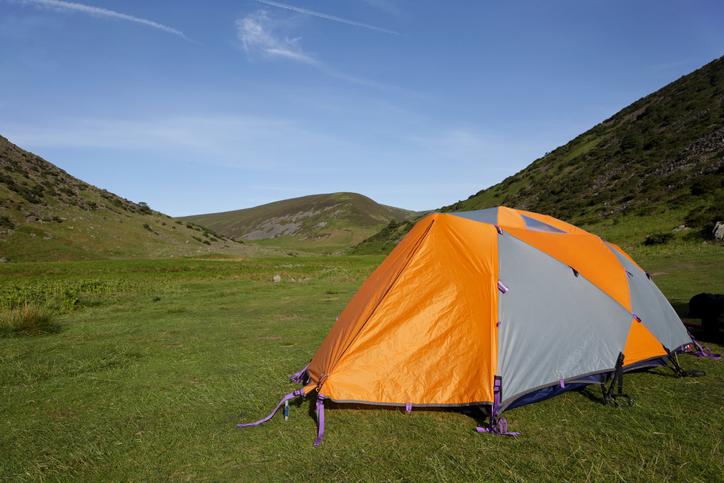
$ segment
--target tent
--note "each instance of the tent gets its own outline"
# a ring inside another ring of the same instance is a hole
[[[502,207],[476,211],[432,214],[420,220],[360,288],[336,322],[308,366],[291,378],[304,387],[286,396],[281,402],[317,391],[320,443],[324,425],[324,399],[339,403],[356,403],[411,408],[476,406],[486,409],[491,425],[478,431],[508,434],[502,411],[541,400],[584,385],[612,383],[606,396],[621,396],[621,375],[625,371],[672,362],[679,368],[673,356],[693,342],[691,336],[669,303],[646,273],[622,249],[577,227],[548,216]],[[614,379],[618,378],[619,394],[613,394]]]

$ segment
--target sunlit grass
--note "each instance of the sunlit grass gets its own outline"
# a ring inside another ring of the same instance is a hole
[[[239,429],[236,425],[265,417],[282,397],[298,387],[287,378],[308,363],[339,315],[380,258],[354,257],[329,259],[266,259],[247,266],[244,261],[150,261],[127,264],[98,262],[69,266],[39,264],[22,268],[30,274],[1,279],[0,285],[40,282],[53,271],[66,271],[59,279],[72,282],[95,277],[132,281],[137,290],[116,294],[83,295],[78,309],[53,317],[63,330],[43,337],[0,338],[0,481],[282,481],[300,478],[339,481],[718,481],[724,473],[723,363],[683,355],[679,360],[685,369],[707,370],[706,378],[680,380],[667,368],[626,375],[623,388],[634,399],[633,407],[603,406],[600,388],[589,388],[504,413],[512,430],[523,433],[517,438],[476,434],[473,428],[485,422],[455,411],[390,409],[328,404],[324,443],[315,449],[314,397],[292,403],[288,422],[280,414],[261,426]],[[711,271],[710,292],[724,268],[721,259],[705,253],[688,258],[663,256],[636,260],[653,272],[667,296],[683,298],[701,287],[698,266]],[[720,345],[708,344],[715,353],[724,350]],[[283,281],[271,281],[279,273]]]

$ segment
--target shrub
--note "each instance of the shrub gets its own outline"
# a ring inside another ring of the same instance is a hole
[[[8,216],[0,216],[0,228],[14,229],[15,225],[14,224],[9,218]]]
[[[693,182],[690,189],[692,195],[699,196],[705,195],[713,192],[722,186],[722,176],[717,174],[712,174],[699,177]]]
[[[138,211],[142,214],[151,214],[152,212],[151,208],[150,208],[146,202],[140,202],[138,203],[139,209]]]
[[[625,135],[621,141],[621,145],[620,146],[622,151],[628,151],[633,149],[637,149],[641,147],[643,143],[641,138],[639,134],[635,132],[630,132]]]
[[[656,245],[660,245],[665,244],[672,240],[675,236],[671,233],[662,233],[658,234],[654,234],[650,235],[644,240],[643,244],[647,246]]]

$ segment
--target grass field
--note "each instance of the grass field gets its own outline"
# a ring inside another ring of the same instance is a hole
[[[681,356],[683,368],[707,370],[706,378],[677,379],[671,370],[661,368],[626,375],[624,390],[634,398],[633,407],[604,406],[599,388],[589,388],[504,413],[511,430],[522,433],[518,438],[478,434],[473,429],[483,422],[453,411],[355,408],[327,405],[325,439],[320,447],[311,446],[317,434],[313,400],[293,404],[286,423],[280,413],[262,426],[240,429],[235,425],[266,417],[283,395],[297,388],[287,378],[306,364],[359,286],[381,261],[381,257],[334,257],[237,260],[210,256],[203,259],[144,260],[0,265],[0,315],[5,326],[9,315],[30,304],[51,312],[56,329],[44,335],[20,336],[5,330],[0,341],[0,481],[286,481],[290,480],[365,481],[723,481],[724,470],[724,362]],[[724,293],[724,256],[719,246],[685,251],[677,246],[641,252],[637,258],[684,317],[688,298],[701,291]],[[723,346],[708,342],[714,352],[724,352]]]

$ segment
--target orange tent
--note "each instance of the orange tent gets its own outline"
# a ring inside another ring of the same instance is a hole
[[[292,377],[305,385],[286,399],[316,391],[320,410],[326,397],[337,403],[359,403],[407,407],[485,407],[491,418],[490,428],[482,431],[505,432],[497,418],[503,410],[540,400],[585,384],[603,384],[617,373],[649,365],[667,365],[667,356],[693,342],[678,316],[647,274],[618,247],[565,222],[538,214],[501,207],[479,211],[429,215],[418,223],[364,283],[339,318],[306,369]],[[320,416],[320,439],[324,427]]]

